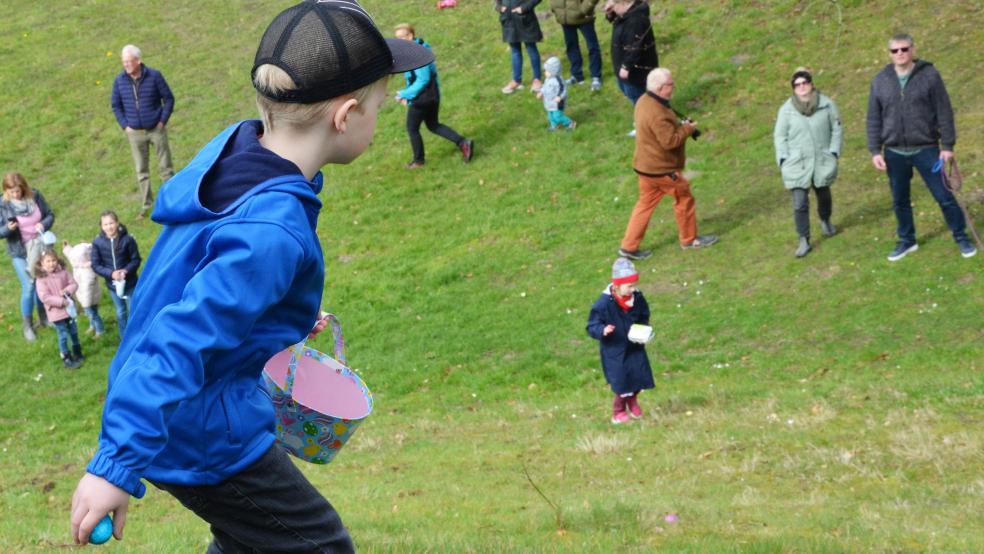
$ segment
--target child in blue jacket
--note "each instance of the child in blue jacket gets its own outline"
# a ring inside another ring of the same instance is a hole
[[[641,291],[636,288],[639,276],[631,261],[626,258],[618,258],[613,265],[611,282],[591,308],[586,329],[589,335],[600,342],[601,361],[606,380],[614,394],[612,424],[626,423],[631,418],[640,418],[643,413],[638,403],[638,395],[642,390],[654,388],[653,375],[644,344],[628,341],[629,328],[634,324],[648,325],[650,316],[649,307]]]
[[[321,205],[322,165],[353,162],[371,143],[379,108],[385,99],[388,75],[431,63],[434,56],[416,43],[384,39],[366,12],[353,0],[328,2],[304,2],[282,11],[266,30],[256,54],[252,76],[262,121],[243,121],[230,126],[208,143],[159,195],[152,216],[164,228],[148,257],[132,301],[128,328],[110,368],[98,448],[72,498],[71,528],[75,543],[86,543],[95,525],[108,513],[114,513],[114,537],[121,539],[130,496],[144,496],[143,478],[171,494],[209,524],[214,537],[208,552],[353,552],[353,543],[335,510],[275,444],[273,403],[260,384],[262,368],[270,357],[309,334],[318,317],[325,277],[324,261],[316,226]],[[313,39],[329,43],[317,56],[308,47]]]

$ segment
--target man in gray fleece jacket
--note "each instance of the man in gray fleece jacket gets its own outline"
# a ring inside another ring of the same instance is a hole
[[[867,114],[867,143],[875,168],[888,173],[897,225],[898,243],[887,259],[895,262],[918,249],[910,197],[910,187],[914,167],[919,172],[939,206],[963,257],[973,257],[977,250],[967,235],[965,218],[954,196],[944,187],[937,163],[952,160],[956,136],[952,106],[941,76],[931,63],[916,59],[913,37],[906,34],[896,34],[889,40],[889,50],[892,61],[872,81]]]

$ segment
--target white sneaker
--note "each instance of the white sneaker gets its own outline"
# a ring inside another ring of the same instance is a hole
[[[628,132],[626,136],[632,138],[636,137],[637,131],[636,133],[636,129],[633,129],[629,132]]]

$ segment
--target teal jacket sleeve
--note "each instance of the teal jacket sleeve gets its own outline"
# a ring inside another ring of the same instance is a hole
[[[424,89],[429,84],[433,77],[432,63],[407,73],[413,73],[415,77],[414,83],[398,91],[397,95],[401,98],[411,101],[415,99]]]

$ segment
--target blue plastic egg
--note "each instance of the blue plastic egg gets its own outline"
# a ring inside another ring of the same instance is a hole
[[[106,515],[96,526],[92,531],[89,537],[89,543],[97,545],[107,542],[112,535],[113,531],[113,522],[109,515]]]

